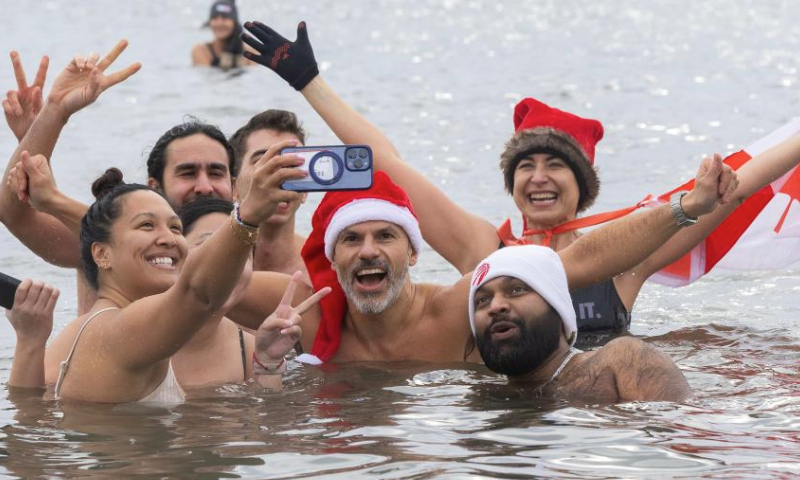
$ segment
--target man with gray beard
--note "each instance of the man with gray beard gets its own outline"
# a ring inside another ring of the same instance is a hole
[[[508,376],[509,380],[519,385],[532,387],[534,393],[593,403],[610,403],[626,401],[681,401],[691,393],[686,379],[670,358],[653,347],[633,337],[621,337],[592,352],[582,352],[573,347],[577,333],[576,317],[567,285],[567,277],[559,256],[550,248],[539,246],[518,246],[498,250],[482,261],[473,273],[469,298],[470,325],[481,356],[488,368]]]
[[[448,362],[465,360],[465,347],[471,338],[468,303],[471,276],[464,276],[452,285],[436,285],[412,282],[408,275],[409,268],[416,264],[423,242],[419,225],[407,194],[383,172],[375,172],[372,189],[360,191],[330,192],[322,199],[312,219],[312,231],[301,252],[315,291],[329,286],[333,291],[296,321],[302,330],[301,346],[306,353],[297,359],[310,363],[365,361],[402,361],[409,360]],[[561,259],[569,288],[581,288],[606,279],[637,264],[680,229],[676,213],[667,204],[593,230],[556,255]],[[683,197],[680,205],[683,215],[693,218],[712,211],[719,199],[731,194],[728,187],[735,185],[735,174],[721,167],[718,162],[707,160],[701,164],[694,189]],[[267,314],[275,309],[288,280],[286,275],[262,272],[254,275],[244,299],[229,316],[245,326],[257,326]],[[311,294],[311,289],[298,288],[293,303],[298,303]],[[480,361],[477,351],[473,351],[468,360]],[[279,364],[284,360],[275,358],[274,363]]]

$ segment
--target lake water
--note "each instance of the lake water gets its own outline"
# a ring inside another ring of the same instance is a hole
[[[9,398],[5,388],[0,395],[0,474],[13,478],[181,478],[571,478],[794,478],[800,474],[800,271],[796,268],[777,272],[715,273],[685,289],[646,286],[636,306],[632,331],[669,353],[686,375],[696,395],[683,405],[640,403],[600,407],[547,402],[513,388],[483,368],[461,364],[358,365],[323,370],[292,365],[283,395],[262,395],[237,385],[195,393],[193,401],[174,409],[61,405],[33,398]],[[604,184],[594,212],[630,205],[648,193],[660,193],[691,177],[703,154],[736,150],[800,114],[800,2],[775,0],[626,2],[615,0],[465,1],[453,0],[265,2],[239,0],[243,19],[260,19],[293,38],[296,22],[306,20],[323,76],[343,97],[386,131],[406,158],[461,204],[497,223],[516,212],[497,170],[498,153],[512,132],[511,111],[517,100],[530,95],[558,107],[602,120],[607,132],[596,153]],[[190,114],[218,124],[228,135],[263,108],[296,110],[310,132],[309,144],[336,144],[336,139],[298,94],[261,66],[238,76],[190,68],[189,49],[211,35],[199,27],[208,12],[208,2],[177,0],[123,2],[33,1],[8,3],[0,20],[0,51],[19,50],[31,77],[40,54],[51,55],[51,80],[76,52],[105,51],[123,36],[132,44],[117,63],[144,62],[142,71],[70,121],[52,159],[61,189],[88,202],[88,184],[110,165],[121,167],[129,179],[144,180],[146,153],[163,131]],[[74,317],[73,274],[44,264],[4,230],[0,232],[0,270],[16,276],[46,279],[63,289],[55,329]],[[452,282],[457,273],[432,252],[426,252],[412,274],[416,280]],[[13,352],[14,335],[6,321],[0,322],[0,381],[6,382]],[[0,127],[0,150],[9,156],[16,144],[8,131]],[[15,88],[9,61],[0,71],[0,87]],[[307,232],[316,197],[300,215],[299,230]]]

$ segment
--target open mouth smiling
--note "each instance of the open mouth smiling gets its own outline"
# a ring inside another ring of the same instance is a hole
[[[167,270],[174,270],[178,262],[177,257],[167,256],[160,255],[148,258],[147,262],[157,268]]]
[[[361,287],[369,290],[377,288],[384,280],[387,276],[387,270],[381,267],[371,267],[367,268],[363,268],[356,271],[355,276],[356,283]]]
[[[543,205],[545,206],[554,204],[558,198],[558,194],[554,192],[535,192],[528,195],[529,201],[534,205]]]

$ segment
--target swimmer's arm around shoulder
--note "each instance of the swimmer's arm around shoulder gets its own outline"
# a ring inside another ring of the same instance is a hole
[[[383,132],[344,101],[318,74],[301,92],[309,103],[325,121],[342,142],[350,144],[367,144],[372,148],[376,168],[384,171],[408,193],[420,222],[420,227],[424,238],[434,249],[463,274],[475,269],[478,262],[498,247],[499,241],[495,227],[487,221],[461,208],[439,189],[426,177],[403,161],[399,152]]]

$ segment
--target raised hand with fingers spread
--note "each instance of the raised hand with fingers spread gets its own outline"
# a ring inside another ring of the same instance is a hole
[[[6,120],[12,132],[19,141],[24,137],[42,107],[42,93],[49,64],[49,57],[43,56],[33,83],[28,85],[24,69],[18,52],[12,51],[10,56],[17,84],[17,90],[8,90],[6,99],[2,103]]]
[[[93,53],[86,58],[77,54],[64,70],[56,78],[48,96],[48,102],[60,107],[62,114],[67,117],[96,101],[102,92],[115,85],[124,81],[135,73],[141,68],[141,64],[136,62],[123,69],[107,75],[106,71],[126,48],[129,43],[125,40],[121,40],[106,56],[99,60],[99,54]]]
[[[253,371],[257,379],[262,385],[269,386],[258,377],[282,374],[285,370],[285,357],[300,339],[302,334],[301,322],[303,313],[316,304],[332,290],[327,286],[311,296],[295,307],[290,306],[298,285],[303,283],[302,273],[298,271],[293,275],[277,308],[259,327],[256,333]]]
[[[303,89],[311,80],[319,74],[317,63],[309,39],[305,22],[300,22],[297,29],[297,40],[291,42],[266,25],[258,21],[245,23],[245,28],[251,35],[243,32],[242,40],[259,53],[244,51],[244,57],[267,67],[274,71],[298,91]]]

